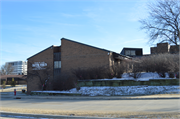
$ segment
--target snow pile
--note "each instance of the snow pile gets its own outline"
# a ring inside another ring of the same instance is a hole
[[[171,93],[179,94],[180,90],[180,86],[122,86],[116,87],[104,86],[102,87],[81,87],[80,90],[77,91],[76,88],[74,88],[68,91],[33,91],[31,92],[48,93],[76,93],[76,94],[78,93],[84,96],[112,96],[133,95],[142,95],[159,94],[173,94]]]
[[[68,92],[75,93],[81,93],[82,95],[93,96],[106,96],[123,95],[140,95],[157,94],[174,93],[179,93],[180,89],[179,91],[179,86],[128,86],[112,87],[105,86],[103,87],[80,87],[82,88],[78,91],[74,88],[68,91]]]
[[[180,91],[180,86],[127,86],[113,87],[105,86],[103,87],[81,87],[79,91],[76,90],[76,88],[74,88],[68,91],[31,91],[33,92],[50,93],[78,93],[85,96],[112,96],[133,95],[145,95],[156,94],[160,94],[173,93],[178,94]]]
[[[34,92],[51,93],[78,93],[82,95],[93,96],[108,96],[125,95],[142,95],[157,94],[174,93],[179,93],[180,91],[180,86],[147,86],[144,85],[140,86],[126,86],[112,87],[108,86],[94,87],[81,87],[80,90],[77,91],[76,88],[74,88],[68,91],[31,91]],[[149,81],[149,79],[165,79],[160,77],[159,74],[155,73],[148,73],[144,72],[140,74],[142,75],[135,81]],[[95,79],[98,80],[132,80],[136,80],[132,77],[131,77],[126,73],[122,75],[122,78],[104,79]],[[168,74],[166,74],[166,79],[172,79],[173,78],[169,78]]]

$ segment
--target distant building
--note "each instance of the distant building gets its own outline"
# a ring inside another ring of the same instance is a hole
[[[141,48],[123,48],[123,49],[120,54],[122,55],[131,56],[129,57],[134,57],[143,56],[143,49]]]
[[[167,43],[159,43],[158,42],[157,47],[152,47],[150,48],[151,52],[151,54],[167,53],[175,54],[179,53],[179,46],[174,45],[170,45]]]
[[[6,62],[6,64],[8,64],[12,66],[14,70],[13,71],[11,74],[14,75],[27,75],[27,62],[25,61],[15,61],[11,62]]]
[[[17,85],[26,85],[27,83],[26,76],[24,75],[4,75],[0,76],[0,81],[2,85],[4,80],[6,83],[6,85],[11,85],[12,80],[14,80]]]

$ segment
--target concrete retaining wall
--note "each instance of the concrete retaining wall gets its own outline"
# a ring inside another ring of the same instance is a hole
[[[142,81],[126,80],[86,80],[82,81],[80,80],[78,81],[78,85],[81,87],[85,87],[100,86],[135,86],[142,85],[157,86],[162,86],[175,85],[179,85],[179,79],[151,79],[148,81]]]

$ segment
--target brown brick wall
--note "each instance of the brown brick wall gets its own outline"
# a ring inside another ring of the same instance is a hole
[[[32,70],[32,66],[31,64],[35,62],[43,62],[47,63],[47,67],[50,68],[54,69],[53,68],[53,62],[54,64],[53,59],[53,47],[54,46],[50,47],[34,56],[28,59],[28,71],[31,71]],[[31,79],[28,79],[27,88],[28,93],[31,91],[41,90],[42,88],[40,81],[37,77],[35,77]],[[52,74],[50,77],[50,80],[54,79],[53,78],[53,74],[53,70],[51,70],[51,74]],[[50,88],[52,87],[50,86],[49,86]]]
[[[159,43],[158,42],[157,47],[153,47],[149,48],[151,49],[151,54],[155,54],[164,53],[179,53],[179,48],[178,47],[174,45],[175,46],[171,46],[167,43]]]
[[[157,47],[151,47],[150,50],[151,50],[151,54],[156,54],[157,52]]]
[[[36,62],[45,62],[50,67],[52,67],[50,81],[51,83],[53,79],[53,71],[55,71],[53,67],[54,65],[54,61],[56,57],[54,57],[54,53],[61,52],[60,61],[61,59],[61,72],[59,73],[63,74],[72,75],[72,71],[75,69],[82,68],[80,69],[85,69],[97,67],[102,67],[109,68],[114,65],[120,65],[120,61],[115,60],[114,58],[118,56],[119,56],[119,54],[110,52],[110,51],[105,50],[90,46],[62,38],[61,41],[61,47],[57,46],[52,46],[29,58],[28,61],[28,71],[30,71],[32,70],[32,66],[29,64]],[[27,86],[28,93],[31,91],[41,90],[42,88],[42,86],[39,79],[35,77],[28,81]],[[47,86],[49,87],[48,90],[53,89],[52,85]],[[42,77],[45,78],[47,77]]]
[[[168,53],[170,49],[170,45],[167,43],[161,43],[157,44],[157,52],[160,53]]]
[[[61,47],[59,46],[54,46],[53,51],[54,49],[54,53],[61,52]]]
[[[72,74],[72,72],[74,69],[83,68],[83,69],[95,67],[105,67],[109,66],[109,56],[107,51],[102,50],[85,45],[74,42],[67,40],[62,39],[61,42],[61,70],[62,72],[60,73],[67,73]]]
[[[170,53],[178,53],[179,52],[179,49],[180,47],[179,46],[176,46],[174,45],[170,47]],[[179,47],[179,48],[178,48]]]

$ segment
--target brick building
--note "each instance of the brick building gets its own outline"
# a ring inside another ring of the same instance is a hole
[[[143,49],[141,48],[123,48],[123,49],[120,53],[120,54],[132,57],[139,57],[143,56]]]
[[[170,45],[167,43],[159,43],[158,42],[157,47],[152,47],[150,48],[151,52],[151,54],[167,53],[169,53],[174,54],[179,53],[179,46],[174,45]]]
[[[54,77],[61,73],[69,75],[72,75],[72,71],[75,69],[81,68],[82,69],[86,69],[96,67],[102,67],[111,68],[111,66],[116,65],[120,65],[121,62],[125,60],[131,59],[130,57],[113,52],[108,50],[102,49],[92,46],[81,43],[67,39],[63,38],[61,40],[61,46],[51,46],[40,52],[27,59],[28,61],[28,72],[34,70],[41,70],[42,67],[50,67],[51,69],[49,75],[50,80],[53,80]],[[36,90],[41,90],[41,85],[39,84],[39,80],[35,77],[28,81],[28,83],[27,88],[28,92]],[[52,89],[52,85],[51,87],[50,85],[49,90]],[[48,77],[43,77],[46,78]]]

